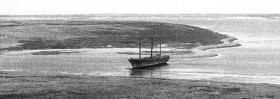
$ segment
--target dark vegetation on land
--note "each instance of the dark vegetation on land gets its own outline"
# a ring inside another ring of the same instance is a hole
[[[11,30],[16,30],[20,31],[29,35],[33,33],[35,36],[32,35],[27,37],[28,38],[15,37],[22,45],[14,47],[6,48],[2,48],[2,50],[12,50],[35,49],[60,49],[83,48],[97,48],[108,47],[108,46],[116,48],[129,47],[138,47],[139,40],[144,44],[149,44],[151,37],[155,37],[156,44],[159,42],[167,44],[173,47],[177,44],[188,44],[191,46],[198,43],[204,45],[218,44],[222,42],[219,40],[226,38],[227,36],[209,30],[187,25],[176,24],[155,22],[135,21],[103,21],[81,20],[73,20],[69,21],[61,20],[28,20],[26,21],[2,21],[10,24],[2,25],[0,27],[4,29],[7,28]],[[54,29],[58,31],[49,31]],[[55,35],[55,36],[51,37],[48,35]],[[10,34],[13,35],[11,31]]]
[[[0,98],[3,99],[67,99],[136,99],[164,99],[168,98],[175,99],[273,99],[280,99],[280,87],[276,85],[262,84],[229,83],[221,82],[194,80],[167,79],[153,78],[124,77],[116,77],[118,76],[110,77],[86,76],[69,76],[65,75],[43,76],[34,76],[22,75],[18,76],[2,75],[3,82],[1,82],[0,91]]]

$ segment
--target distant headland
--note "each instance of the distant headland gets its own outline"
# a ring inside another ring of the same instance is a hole
[[[6,20],[2,20],[0,26],[2,29],[0,30],[1,34],[1,50],[17,50],[40,49],[66,49],[89,48],[104,48],[108,47],[112,48],[135,48],[140,41],[148,44],[150,37],[155,37],[158,42],[165,44],[170,47],[180,47],[191,48],[195,46],[202,45],[215,45],[223,43],[221,40],[229,37],[228,36],[209,30],[197,27],[187,25],[166,23],[159,22],[139,21],[112,21],[90,20]]]

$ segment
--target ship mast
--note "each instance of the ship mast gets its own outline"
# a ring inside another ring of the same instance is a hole
[[[160,44],[160,54],[159,54],[161,57],[161,41]]]
[[[151,39],[151,57],[152,59],[153,47],[153,36]]]
[[[141,41],[139,44],[139,58],[141,58]]]

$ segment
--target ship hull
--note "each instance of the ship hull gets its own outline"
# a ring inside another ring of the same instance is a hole
[[[165,55],[160,57],[156,56],[151,58],[152,57],[138,58],[131,58],[128,60],[131,64],[133,68],[143,68],[148,67],[155,66],[163,64],[167,64],[165,63],[169,60],[170,56],[169,55]]]

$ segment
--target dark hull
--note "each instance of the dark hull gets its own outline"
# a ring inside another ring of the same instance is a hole
[[[133,68],[143,68],[153,66],[164,64],[166,64],[167,60],[168,61],[170,57],[169,55],[165,55],[160,57],[156,56],[151,58],[152,57],[138,58],[132,58],[128,60],[131,64]]]

